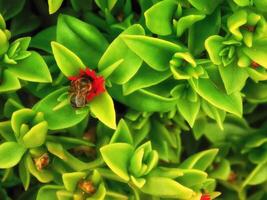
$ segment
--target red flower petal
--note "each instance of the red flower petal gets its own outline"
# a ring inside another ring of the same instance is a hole
[[[79,74],[80,75],[68,77],[69,80],[71,81],[75,81],[81,79],[79,78],[84,78],[88,77],[90,79],[92,86],[91,90],[89,91],[88,92],[86,98],[88,102],[94,99],[95,96],[97,96],[102,93],[105,92],[105,82],[104,77],[100,76],[97,75],[95,71],[88,68],[84,69],[80,69]],[[77,92],[78,94],[78,91]]]
[[[91,70],[88,68],[86,68],[85,72],[84,72],[87,76],[93,78],[91,79],[96,79],[97,77],[95,71]]]
[[[201,199],[199,200],[211,200],[211,198],[209,194],[202,194]]]
[[[75,76],[70,76],[72,77],[68,77],[68,80],[73,81],[77,80],[79,77]]]

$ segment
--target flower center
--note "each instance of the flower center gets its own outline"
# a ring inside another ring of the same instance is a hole
[[[103,77],[96,74],[96,72],[88,68],[84,69],[81,69],[78,75],[69,77],[68,78],[71,82],[69,90],[70,100],[71,105],[75,108],[81,108],[87,106],[85,105],[94,99],[94,97],[95,97],[104,92],[105,92],[105,81]]]
[[[92,90],[92,80],[88,77],[82,77],[75,80],[71,81],[70,91],[69,92],[71,97],[70,100],[72,106],[76,108],[84,107],[88,102],[87,97]]]

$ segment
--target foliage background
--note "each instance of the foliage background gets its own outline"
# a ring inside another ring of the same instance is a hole
[[[263,0],[82,0],[0,0],[0,176],[0,199],[38,200],[55,199],[63,200],[74,199],[100,200],[105,199],[135,199],[148,200],[173,199],[196,200],[214,199],[233,200],[267,200],[267,138],[266,133],[267,69],[267,28],[266,23],[267,1]],[[71,95],[69,89],[71,83],[69,79],[89,68],[104,78],[106,91],[96,96],[81,108],[74,108],[70,102]]]

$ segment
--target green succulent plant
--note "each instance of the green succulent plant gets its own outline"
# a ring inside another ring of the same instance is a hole
[[[161,200],[165,199],[190,200],[267,200],[267,165],[266,114],[267,90],[266,84],[267,76],[267,28],[266,24],[267,0],[88,0],[0,0],[0,199],[36,200]]]

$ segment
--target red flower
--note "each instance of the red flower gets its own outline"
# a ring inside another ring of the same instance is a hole
[[[69,91],[71,98],[71,102],[74,108],[75,107],[83,107],[89,102],[94,99],[95,96],[97,96],[105,91],[105,81],[103,77],[96,74],[96,72],[88,68],[84,69],[80,69],[79,75],[75,76],[68,77],[68,78],[71,82],[70,90]]]
[[[211,198],[209,194],[202,194],[201,199],[199,200],[211,200]]]

